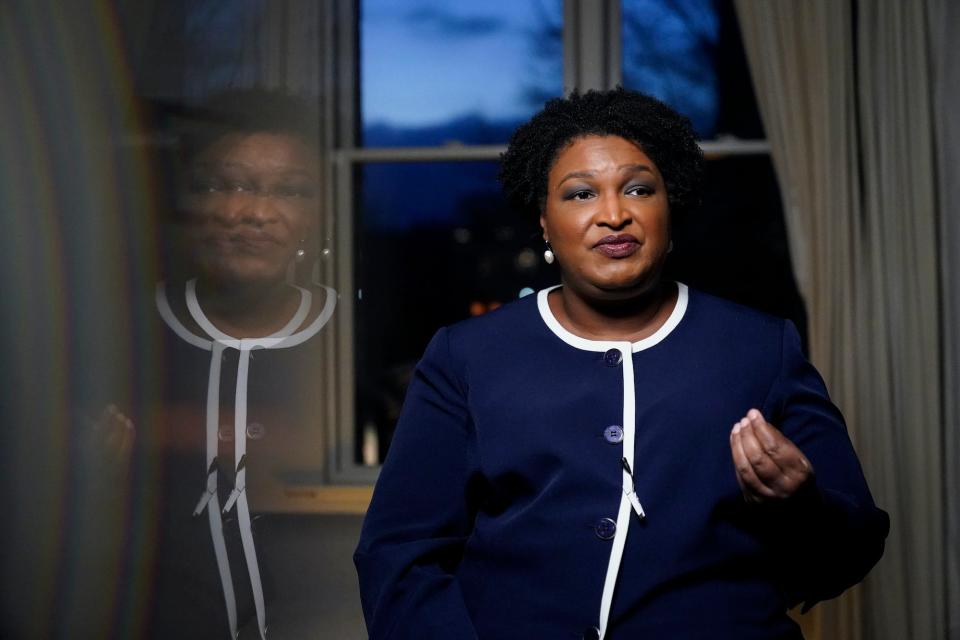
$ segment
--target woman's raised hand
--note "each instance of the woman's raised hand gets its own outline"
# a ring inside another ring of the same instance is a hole
[[[795,494],[813,475],[813,467],[797,446],[772,425],[767,422],[758,410],[752,408],[746,416],[734,425],[730,435],[730,443],[737,479],[746,500],[750,502],[763,502],[787,498]]]
[[[91,429],[88,435],[88,445],[92,454],[96,456],[98,466],[111,470],[116,475],[124,476],[128,470],[136,433],[135,427],[132,421],[113,404],[109,404],[103,410],[96,420],[89,421]]]

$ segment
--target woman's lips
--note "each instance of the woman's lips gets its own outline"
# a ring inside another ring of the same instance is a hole
[[[207,236],[205,244],[214,249],[229,252],[235,251],[256,253],[275,250],[277,246],[283,244],[278,238],[271,234],[259,231],[242,231],[240,232],[227,232],[217,235]]]
[[[625,234],[615,235],[607,236],[600,240],[594,247],[595,250],[611,258],[623,258],[631,256],[638,251],[641,246],[640,242],[636,238],[631,235]]]

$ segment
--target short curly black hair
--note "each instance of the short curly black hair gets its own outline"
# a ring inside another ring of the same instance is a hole
[[[586,136],[618,136],[637,144],[658,168],[665,182],[671,215],[675,219],[698,207],[703,156],[689,120],[655,98],[619,87],[611,90],[601,91],[574,92],[567,97],[550,99],[541,111],[515,131],[506,150],[501,156],[499,178],[508,201],[523,214],[538,217],[542,212],[547,192],[548,174],[560,152],[576,139]]]
[[[226,135],[238,133],[242,134],[267,133],[289,135],[301,141],[310,149],[316,151],[319,132],[320,117],[314,101],[310,101],[306,97],[278,90],[257,87],[246,89],[228,89],[207,97],[202,104],[190,110],[180,129],[180,160],[186,165],[208,147]]]

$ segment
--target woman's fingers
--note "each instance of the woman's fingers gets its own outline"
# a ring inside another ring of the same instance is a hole
[[[744,445],[744,437],[743,432],[747,427],[742,420],[735,425],[730,435],[731,449],[734,465],[737,475],[738,482],[745,497],[752,501],[759,501],[776,497],[776,493],[760,479],[754,464]]]
[[[812,474],[811,465],[799,449],[775,427],[767,422],[759,411],[751,409],[745,417],[735,425],[731,435],[731,449],[739,483],[746,498],[756,501],[774,498],[785,498],[793,495]]]
[[[103,411],[94,425],[95,436],[101,444],[106,455],[121,462],[125,461],[131,452],[134,444],[136,430],[132,421],[114,405],[110,404]]]
[[[747,417],[753,427],[752,431],[769,457],[785,475],[805,479],[812,471],[811,465],[801,451],[777,429],[766,421],[760,412],[752,408]]]
[[[119,440],[119,444],[117,448],[118,453],[125,459],[131,454],[135,438],[135,429],[132,421],[126,416],[121,414],[122,418],[117,428],[121,435]]]

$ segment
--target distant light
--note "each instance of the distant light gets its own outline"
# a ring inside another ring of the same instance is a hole
[[[526,248],[516,255],[515,262],[518,269],[523,270],[530,270],[535,268],[538,262],[538,257],[535,251],[529,248]]]
[[[457,228],[453,231],[453,235],[456,242],[460,244],[466,244],[470,242],[472,235],[469,229],[461,227]]]
[[[363,465],[369,467],[375,466],[380,462],[379,455],[379,439],[376,424],[371,421],[369,421],[364,424],[362,432],[362,455]]]
[[[521,289],[519,293],[518,298],[522,298],[532,294],[536,292],[535,291],[534,289],[529,287],[525,287]]]

